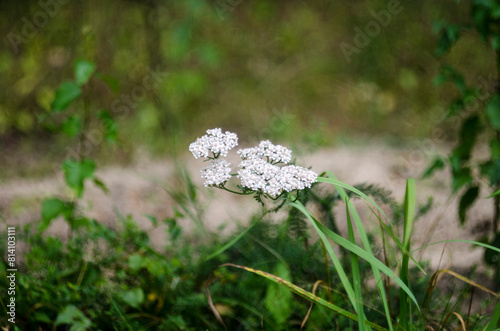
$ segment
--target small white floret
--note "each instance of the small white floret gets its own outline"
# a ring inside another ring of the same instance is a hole
[[[211,163],[208,167],[201,169],[201,177],[205,179],[204,186],[216,186],[220,185],[224,183],[231,178],[231,172],[230,163],[223,159],[216,159],[211,161]]]

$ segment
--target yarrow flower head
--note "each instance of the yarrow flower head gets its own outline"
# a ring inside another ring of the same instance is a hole
[[[287,148],[280,145],[275,145],[266,140],[259,143],[257,147],[242,149],[237,152],[243,160],[239,165],[238,177],[241,181],[241,185],[246,188],[256,191],[260,191],[274,198],[278,196],[284,191],[289,192],[295,190],[301,190],[307,187],[311,187],[312,183],[316,182],[317,174],[310,170],[300,167],[291,165],[280,167],[276,164],[280,163],[287,164],[291,161],[292,151]]]
[[[241,149],[237,152],[243,160],[251,159],[255,159],[266,158],[269,162],[274,163],[282,163],[287,164],[291,161],[291,157],[292,151],[285,147],[280,145],[275,145],[267,140],[260,142],[259,146],[245,149]]]
[[[269,163],[261,159],[242,160],[239,166],[241,168],[238,172],[238,178],[240,178],[242,186],[255,191],[260,191],[274,198],[280,195],[283,191],[290,192],[296,190],[301,190],[311,187],[312,183],[316,182],[318,175],[314,172],[305,168],[293,165],[281,167]]]
[[[308,169],[293,165],[288,165],[292,158],[292,151],[284,146],[272,144],[269,140],[260,142],[256,147],[237,150],[238,155],[242,158],[237,176],[241,182],[242,193],[247,194],[257,193],[257,198],[263,194],[276,199],[284,192],[288,192],[310,188],[317,180],[318,174]],[[232,177],[230,165],[223,157],[227,156],[227,152],[239,144],[236,134],[229,132],[222,133],[221,128],[207,130],[207,135],[203,136],[190,144],[189,149],[196,158],[203,157],[211,160],[210,166],[201,169],[201,176],[205,181],[204,186],[217,186],[233,192],[223,185]]]
[[[275,197],[280,194],[280,189],[277,184],[279,184],[272,180],[276,177],[280,170],[278,166],[269,163],[261,159],[251,159],[247,160],[243,160],[238,167],[242,168],[238,172],[238,177],[241,181],[241,185],[254,191],[261,191]]]
[[[261,149],[263,156],[269,159],[269,161],[276,163],[282,163],[287,164],[291,161],[291,157],[292,151],[284,146],[272,144],[270,141],[262,141],[259,145],[259,149]]]
[[[227,131],[223,134],[220,128],[214,128],[216,129],[206,130],[207,134],[198,139],[194,142],[190,144],[189,149],[192,153],[195,158],[204,157],[209,157],[209,153],[212,152],[214,157],[223,156],[227,156],[229,150],[233,148],[238,145],[238,138],[236,134],[231,132]]]
[[[201,170],[201,177],[205,179],[204,186],[216,186],[220,185],[224,183],[231,178],[231,172],[230,163],[223,159],[216,159],[212,160],[210,166],[206,167]]]

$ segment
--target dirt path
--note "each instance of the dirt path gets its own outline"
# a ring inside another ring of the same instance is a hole
[[[91,184],[87,184],[83,202],[80,207],[85,214],[107,224],[116,223],[115,209],[124,215],[132,215],[144,229],[149,231],[153,241],[159,246],[164,242],[164,231],[155,231],[145,214],[153,215],[159,219],[172,216],[175,203],[163,187],[180,188],[179,174],[174,163],[169,160],[142,161],[126,168],[111,167],[99,170],[96,175],[109,187],[109,193],[105,194]],[[400,150],[374,143],[361,146],[342,146],[330,149],[319,150],[297,160],[298,165],[309,166],[318,173],[330,169],[341,180],[349,184],[374,183],[391,190],[398,201],[403,201],[406,176],[418,178],[430,160],[416,148]],[[463,229],[458,227],[457,199],[449,196],[449,172],[443,171],[431,179],[417,181],[417,201],[423,205],[431,195],[434,199],[434,208],[416,222],[412,247],[447,239],[474,239],[486,233],[485,220],[492,218],[492,208],[485,198],[489,193],[481,191],[480,200],[471,211],[472,218]],[[204,188],[198,171],[204,164],[187,156],[181,162],[186,166],[199,190],[200,205],[204,210],[203,220],[207,229],[229,234],[236,229],[236,224],[244,224],[260,207],[253,199],[211,189]],[[55,177],[38,180],[15,179],[0,186],[0,211],[8,224],[24,224],[39,219],[41,200],[53,196],[63,197],[72,194],[64,185],[62,175]],[[418,253],[430,262],[431,266],[437,267],[444,250],[441,268],[449,263],[458,268],[468,267],[481,261],[483,251],[461,243],[434,245]],[[67,226],[61,219],[51,225],[48,232],[64,236],[68,230]],[[186,219],[181,224],[188,230],[193,228],[194,224]],[[341,231],[345,231],[345,222],[339,218],[338,223]],[[367,216],[366,223],[375,223],[374,217]],[[225,225],[224,231],[219,229]]]

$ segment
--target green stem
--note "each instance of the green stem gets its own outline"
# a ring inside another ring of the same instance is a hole
[[[234,191],[230,189],[229,189],[222,185],[220,188],[229,192],[240,195],[249,195],[254,193],[253,191],[251,192],[246,192],[248,193],[242,192]]]

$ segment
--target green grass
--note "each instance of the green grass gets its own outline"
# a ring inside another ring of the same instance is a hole
[[[212,233],[184,233],[178,224],[179,218],[187,218],[204,229],[204,216],[192,210],[198,204],[199,189],[194,186],[187,173],[180,171],[186,188],[169,189],[172,196],[177,197],[177,216],[161,220],[149,215],[152,224],[165,230],[168,238],[164,250],[154,250],[147,234],[139,228],[132,217],[122,215],[117,211],[117,225],[112,228],[81,215],[63,214],[71,221],[80,220],[66,241],[44,234],[37,224],[18,227],[18,241],[28,245],[17,275],[17,326],[21,329],[58,330],[62,328],[108,330],[194,330],[239,329],[292,330],[300,327],[304,330],[326,329],[355,330],[421,330],[430,325],[449,328],[455,323],[467,325],[467,330],[496,330],[500,316],[498,298],[468,275],[463,276],[450,269],[430,273],[423,261],[416,261],[411,255],[423,247],[410,247],[417,196],[414,180],[408,180],[405,199],[401,206],[404,214],[402,229],[390,221],[391,213],[383,213],[372,187],[364,193],[353,186],[338,181],[331,173],[319,179],[312,189],[301,192],[298,200],[288,202],[282,206],[287,215],[271,223],[265,212],[253,217],[249,225],[228,238],[222,238]],[[352,202],[357,199],[364,200],[366,209],[380,222],[384,234],[391,238],[382,248],[366,228],[357,207]],[[344,218],[348,222],[346,237],[331,230],[333,223],[324,221],[325,211],[317,213],[327,200],[328,211],[339,204],[343,206],[333,220]],[[469,286],[484,291],[490,297],[481,303],[485,310],[469,313],[459,308],[469,299]],[[5,236],[1,238],[0,286],[6,287]],[[437,285],[440,275],[446,275],[456,280],[456,287],[451,293]],[[378,257],[383,249],[397,252],[396,262],[390,265]],[[467,244],[472,244],[499,251],[490,245],[464,240],[455,240]],[[1,295],[0,307],[6,308],[6,295]],[[7,318],[1,317],[0,326],[8,326]],[[336,192],[324,188],[332,184]],[[311,230],[319,240],[313,240]]]

